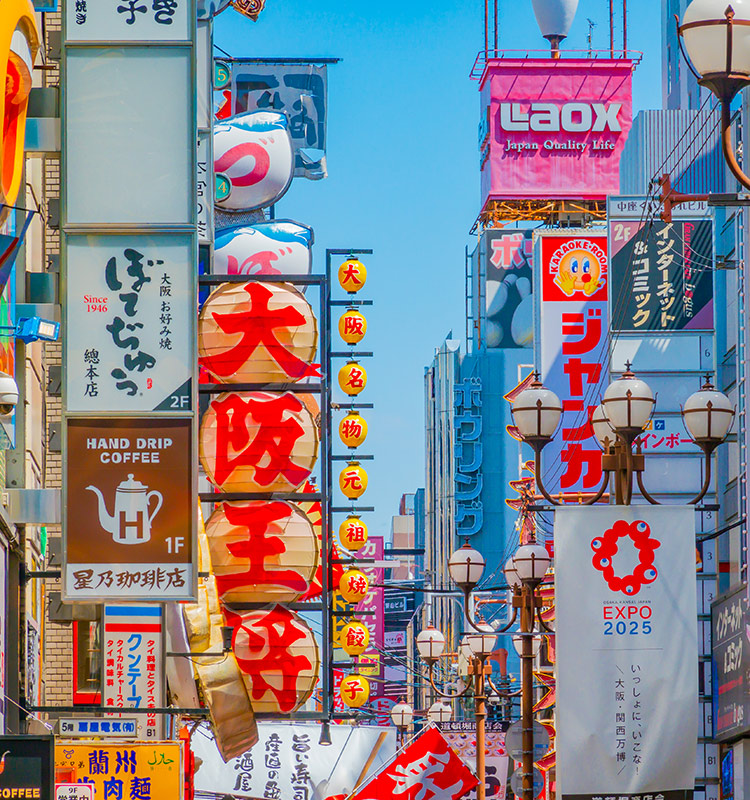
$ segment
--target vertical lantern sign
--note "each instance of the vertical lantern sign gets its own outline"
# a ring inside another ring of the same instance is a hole
[[[259,111],[235,116],[216,126],[214,142],[215,170],[228,188],[217,201],[219,219],[229,226],[217,231],[214,275],[266,275],[274,280],[221,283],[208,296],[200,311],[198,339],[199,362],[214,387],[205,387],[212,399],[200,423],[199,458],[214,491],[215,506],[206,526],[207,554],[224,623],[233,629],[231,646],[248,701],[254,712],[290,714],[307,701],[319,677],[319,655],[316,641],[308,625],[285,605],[303,597],[310,591],[320,563],[320,539],[306,499],[318,458],[320,443],[320,389],[305,380],[320,377],[316,359],[319,334],[317,317],[307,297],[296,287],[310,271],[311,230],[292,222],[246,224],[248,212],[276,203],[291,183],[293,166],[287,118],[281,113]],[[242,603],[270,604],[270,609],[237,614],[231,608]],[[268,387],[268,391],[246,391],[237,385],[251,383]],[[244,157],[252,154],[257,168],[248,174]],[[283,491],[291,500],[275,501],[272,496]],[[268,166],[261,176],[257,163]]]
[[[67,600],[194,600],[198,589],[195,568],[197,477],[195,453],[196,366],[195,321],[198,239],[196,73],[196,24],[194,3],[68,3],[63,9],[61,171],[67,197],[62,206],[63,328],[65,472],[63,593]]]
[[[356,399],[366,389],[368,377],[366,368],[359,360],[372,354],[354,350],[366,337],[368,323],[362,308],[372,302],[360,299],[358,293],[366,284],[367,268],[351,253],[338,269],[338,283],[350,299],[332,302],[344,308],[337,325],[340,338],[349,348],[349,352],[341,354],[348,358],[337,372],[338,387],[349,402],[337,403],[337,407],[347,412],[338,425],[339,441],[349,451],[344,465],[339,473],[339,491],[351,504],[351,513],[339,524],[339,542],[355,562],[357,553],[367,544],[367,526],[360,518],[356,503],[367,491],[369,476],[362,462],[373,457],[359,455],[359,449],[366,441],[368,434],[367,416],[360,411],[373,407]],[[359,660],[366,650],[382,646],[382,641],[375,641],[365,622],[352,617],[333,620],[331,628],[335,645]],[[333,607],[356,611],[356,607],[371,594],[368,577],[352,563],[339,580],[334,596]],[[356,672],[343,678],[338,688],[338,701],[345,706],[358,708],[369,700],[369,686],[360,662]]]

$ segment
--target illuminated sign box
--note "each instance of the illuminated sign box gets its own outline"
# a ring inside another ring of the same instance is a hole
[[[571,199],[602,200],[609,194],[619,194],[619,162],[632,122],[632,61],[625,59],[488,59],[480,84],[483,118],[480,134],[482,206],[491,200],[551,200]]]

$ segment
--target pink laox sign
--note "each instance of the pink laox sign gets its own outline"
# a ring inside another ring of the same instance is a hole
[[[619,193],[619,166],[623,148],[632,124],[632,82],[633,62],[626,59],[489,59],[480,82],[481,106],[486,115],[487,129],[480,145],[482,165],[481,186],[483,208],[491,199],[578,199],[603,200],[607,195]]]

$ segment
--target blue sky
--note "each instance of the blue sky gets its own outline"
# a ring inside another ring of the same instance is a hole
[[[376,457],[368,466],[370,484],[361,503],[377,507],[367,519],[371,534],[388,534],[401,495],[424,485],[423,373],[447,332],[464,339],[464,247],[473,245],[469,231],[479,211],[479,175],[477,133],[479,107],[477,85],[467,77],[478,51],[483,48],[483,0],[458,0],[440,5],[422,0],[368,2],[269,0],[257,24],[228,9],[215,20],[215,43],[236,57],[341,57],[343,62],[329,68],[328,179],[316,182],[297,179],[277,207],[277,216],[294,219],[315,228],[315,271],[324,269],[325,248],[352,247],[373,248],[375,255],[367,259],[369,293],[375,304],[367,313],[369,328],[361,347],[376,353],[368,362],[369,383],[360,400],[375,403],[375,409],[367,412],[370,434],[362,450]],[[629,0],[628,44],[645,54],[634,80],[635,110],[661,106],[661,4],[652,0]],[[528,0],[499,2],[500,48],[546,49]],[[609,48],[608,0],[582,0],[566,47],[585,50],[589,19],[594,20],[593,48]],[[621,40],[621,3],[617,1],[616,40]]]

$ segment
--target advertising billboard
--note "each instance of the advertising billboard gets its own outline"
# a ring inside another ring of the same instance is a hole
[[[193,246],[191,237],[162,234],[145,236],[69,236],[67,242],[66,331],[64,342],[65,355],[66,407],[68,412],[136,413],[151,410],[185,413],[192,409],[192,378],[196,363]]]
[[[714,325],[713,296],[713,222],[709,219],[675,219],[670,224],[636,215],[631,218],[609,218],[609,240],[611,288],[611,329],[617,331],[655,331],[712,330]]]
[[[632,62],[626,59],[615,60],[503,58],[488,60],[480,84],[483,121],[480,138],[482,187],[482,207],[491,199],[600,199],[619,192],[619,163],[632,121]]]
[[[535,255],[537,286],[542,287],[536,304],[539,324],[535,358],[544,384],[558,395],[564,407],[559,433],[545,449],[543,456],[545,484],[550,492],[597,492],[602,480],[601,453],[588,420],[601,399],[601,392],[608,382],[608,271],[607,240],[603,230],[591,229],[539,234],[536,240]]]
[[[713,698],[713,726],[714,738],[720,741],[727,741],[747,733],[750,727],[750,637],[748,633],[750,621],[747,606],[747,592],[744,587],[719,599],[711,606],[711,624],[714,685]]]
[[[195,514],[193,503],[193,452],[192,419],[156,418],[67,418],[67,450],[72,456],[66,461],[65,484],[65,525],[63,595],[70,600],[96,599],[117,600],[191,599],[195,597],[195,574],[192,561]]]
[[[58,740],[55,746],[55,771],[59,782],[92,784],[94,788],[94,797],[98,800],[105,798],[174,798],[182,798],[184,790],[184,773],[182,765],[182,746],[180,742],[167,741],[151,743],[139,742],[123,742],[111,743],[103,739],[84,744],[79,741]]]
[[[103,704],[114,708],[157,708],[165,706],[164,655],[164,611],[160,605],[139,606],[104,605],[103,622],[104,635],[102,641],[104,670],[102,694]],[[146,740],[158,740],[164,738],[162,714],[138,715],[138,738]]]
[[[54,736],[0,736],[0,797],[28,800],[54,800]]]
[[[486,318],[484,340],[488,348],[510,348],[531,347],[533,340],[533,306],[532,287],[533,233],[531,229],[509,231],[492,229],[485,232],[482,237],[481,252],[485,282]]]
[[[569,507],[556,510],[554,527],[555,555],[557,733],[556,737],[558,796],[563,800],[589,800],[609,796],[653,795],[669,800],[690,800],[694,792],[698,723],[698,651],[694,532],[696,511],[688,506],[601,506],[585,509]]]
[[[327,177],[326,158],[327,97],[327,68],[325,64],[274,61],[264,62],[239,60],[219,61],[216,66],[217,84],[215,107],[217,119],[222,119],[246,112],[270,109],[284,113],[289,117],[291,135],[294,148],[294,176],[317,180]]]

